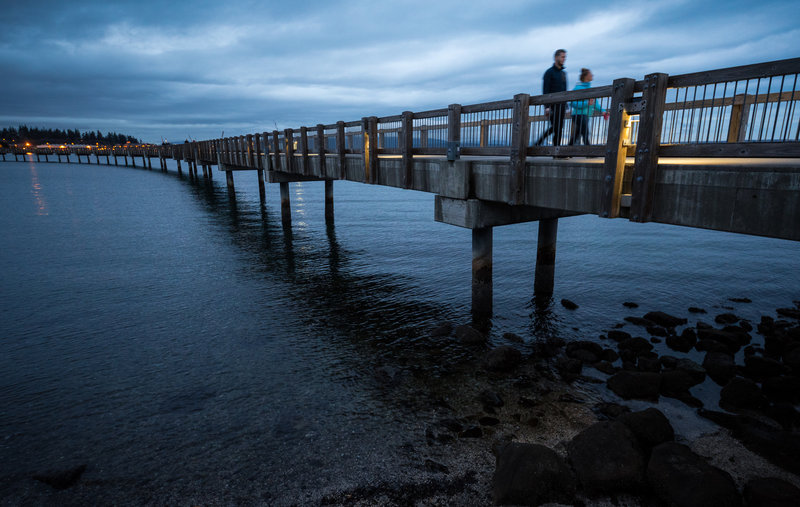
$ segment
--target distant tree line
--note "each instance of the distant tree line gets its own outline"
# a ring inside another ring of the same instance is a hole
[[[0,131],[0,141],[4,144],[19,144],[27,142],[36,145],[48,143],[53,144],[93,144],[115,145],[129,143],[141,144],[140,140],[132,136],[111,132],[104,135],[100,130],[80,132],[77,128],[73,130],[49,129],[21,125],[17,128],[12,127],[4,128]]]

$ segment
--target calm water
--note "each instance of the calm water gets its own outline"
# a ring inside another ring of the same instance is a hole
[[[420,457],[409,443],[435,413],[438,396],[446,396],[452,374],[472,355],[457,346],[431,342],[424,331],[442,321],[470,322],[471,232],[433,221],[433,195],[345,182],[335,182],[335,226],[325,226],[322,182],[291,184],[293,226],[290,232],[281,227],[278,185],[268,185],[266,205],[260,204],[255,173],[236,173],[236,199],[230,199],[220,172],[211,185],[178,177],[172,165],[169,173],[121,167],[5,162],[0,169],[0,498],[11,504],[44,491],[29,477],[45,470],[90,464],[83,478],[113,501],[180,503],[219,497],[281,503],[304,500],[316,490],[350,486],[398,475],[419,466]],[[560,220],[555,299],[568,298],[581,305],[576,312],[554,305],[546,312],[534,312],[531,304],[537,228],[535,222],[494,229],[495,314],[490,339],[501,344],[504,331],[518,332],[529,343],[546,331],[568,339],[596,337],[624,317],[656,309],[684,316],[689,305],[707,308],[712,316],[726,305],[753,322],[800,298],[800,243],[586,216]],[[392,392],[384,377],[400,371],[410,374],[412,389]],[[731,304],[731,297],[750,297],[753,304]],[[635,312],[622,307],[624,300],[642,304]]]

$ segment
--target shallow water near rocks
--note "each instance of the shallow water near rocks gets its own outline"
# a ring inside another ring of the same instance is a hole
[[[209,503],[218,498],[279,504],[315,502],[320,493],[388,480],[402,481],[425,473],[424,429],[447,405],[459,412],[460,392],[472,379],[477,350],[429,337],[427,331],[444,321],[470,322],[471,235],[468,230],[433,222],[433,195],[347,182],[335,182],[335,224],[325,225],[322,182],[291,184],[292,230],[282,229],[278,185],[267,185],[267,203],[260,204],[255,173],[236,172],[236,199],[230,198],[221,172],[210,184],[155,170],[70,164],[0,163],[0,407],[0,497],[11,503],[47,499],[67,503],[93,498],[110,502]],[[532,305],[537,223],[494,229],[494,308],[490,344],[506,344],[501,335],[510,331],[523,337],[522,350],[545,335],[593,340],[627,316],[658,310],[711,323],[716,314],[731,311],[753,323],[800,298],[800,243],[583,215],[559,221],[555,302],[542,311]],[[30,477],[45,470],[70,468],[86,462],[82,490],[53,493]],[[662,399],[659,405],[682,435],[692,438],[710,426],[678,401]],[[691,392],[709,404],[719,396],[708,381]],[[586,385],[580,389],[613,399],[601,386]],[[580,306],[568,311],[556,302],[566,297]],[[708,315],[689,316],[688,306],[706,308]],[[645,331],[627,323],[624,330],[646,337]],[[638,309],[625,309],[624,301],[637,301]],[[728,300],[749,297],[752,304]],[[670,354],[662,342],[655,350]]]

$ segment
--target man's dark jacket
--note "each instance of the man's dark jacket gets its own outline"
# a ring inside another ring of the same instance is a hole
[[[566,91],[567,85],[567,78],[566,73],[563,68],[558,69],[554,63],[545,73],[543,77],[543,94],[546,94]]]

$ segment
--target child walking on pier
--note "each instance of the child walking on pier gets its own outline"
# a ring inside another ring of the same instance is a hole
[[[571,103],[572,114],[571,115],[573,124],[569,145],[574,145],[576,140],[583,137],[583,144],[587,145],[591,144],[589,138],[590,134],[589,123],[592,116],[596,113],[602,113],[604,119],[607,120],[610,114],[597,104],[596,99],[592,98],[587,100],[575,101]],[[590,70],[582,67],[579,80],[574,89],[575,90],[588,89],[594,76]]]

